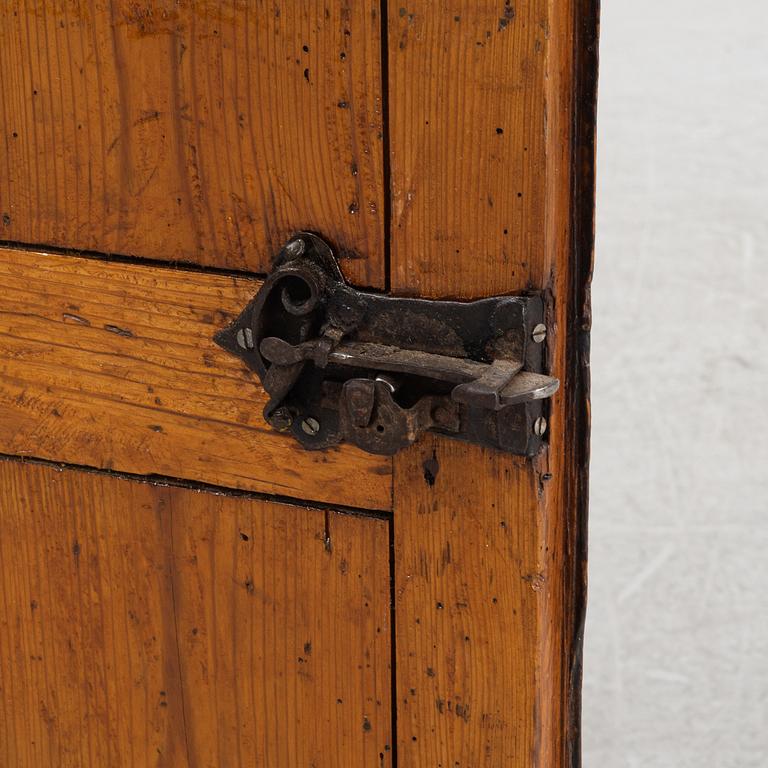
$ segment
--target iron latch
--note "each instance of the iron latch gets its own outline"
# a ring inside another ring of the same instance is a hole
[[[275,430],[291,433],[306,449],[324,449],[346,440],[371,453],[390,455],[415,442],[425,430],[527,456],[537,453],[547,428],[543,400],[557,392],[558,379],[543,374],[546,328],[543,322],[544,305],[540,295],[502,296],[467,302],[404,298],[359,291],[346,284],[330,246],[315,234],[299,233],[282,248],[271,272],[256,295],[230,327],[217,332],[214,340],[257,372],[269,397],[263,416]]]

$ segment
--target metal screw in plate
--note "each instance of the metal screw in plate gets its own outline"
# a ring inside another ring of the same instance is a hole
[[[538,417],[535,421],[533,426],[533,430],[535,435],[540,437],[544,435],[547,429],[547,422],[546,418],[542,417]]]
[[[301,425],[302,430],[308,435],[312,436],[317,435],[320,429],[320,425],[319,421],[315,418],[310,416],[305,418],[302,422]]]
[[[270,425],[279,432],[283,432],[289,430],[293,423],[293,417],[288,408],[280,407],[275,410],[270,417],[269,420]]]
[[[535,343],[541,343],[545,340],[547,333],[547,329],[545,325],[539,322],[534,328],[532,334],[532,338]]]
[[[303,254],[305,249],[305,242],[300,238],[296,238],[288,243],[284,248],[286,252],[292,259],[297,258]]]
[[[251,328],[248,327],[239,329],[236,336],[238,345],[244,349],[252,350],[254,347],[253,332]]]

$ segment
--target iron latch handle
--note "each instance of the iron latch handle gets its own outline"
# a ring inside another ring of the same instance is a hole
[[[257,294],[231,326],[215,334],[217,343],[240,358],[259,375],[270,399],[264,411],[266,421],[280,431],[289,431],[308,449],[323,449],[347,440],[372,453],[391,454],[416,441],[425,430],[433,430],[455,437],[530,456],[539,449],[546,427],[543,402],[557,391],[559,380],[543,373],[544,349],[543,301],[538,295],[504,296],[470,302],[440,301],[402,298],[359,291],[346,285],[329,245],[312,233],[300,233],[280,251],[270,274]]]

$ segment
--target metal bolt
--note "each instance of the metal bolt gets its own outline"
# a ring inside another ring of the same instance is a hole
[[[535,421],[533,426],[533,430],[535,435],[540,437],[544,435],[547,429],[547,420],[543,417],[538,417]]]
[[[293,423],[293,416],[287,407],[280,407],[275,410],[269,418],[269,422],[272,427],[278,431],[283,432],[289,430]]]
[[[541,343],[545,340],[547,333],[547,329],[545,325],[539,322],[534,328],[532,334],[532,338],[535,343]]]
[[[288,243],[284,248],[289,257],[293,259],[297,258],[303,254],[306,246],[305,242],[300,238],[296,238]]]
[[[244,349],[252,350],[254,347],[253,330],[249,327],[239,329],[236,336],[238,345]]]
[[[315,418],[310,416],[305,418],[302,422],[301,425],[302,430],[308,435],[313,436],[317,434],[320,430],[320,425],[319,421]]]

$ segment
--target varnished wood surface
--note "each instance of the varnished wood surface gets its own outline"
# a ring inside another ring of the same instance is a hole
[[[158,474],[232,487],[365,508],[391,508],[391,459],[369,455],[348,446],[319,453],[302,450],[290,436],[278,434],[264,423],[261,413],[266,400],[256,375],[212,342],[213,333],[236,316],[258,289],[258,281],[182,270],[119,263],[0,248],[0,452],[141,474]]]
[[[276,768],[390,765],[388,552],[386,521],[149,484],[95,474],[2,460],[0,464],[0,736],[0,765],[16,768],[140,768],[144,766],[268,766]]]
[[[549,370],[561,379],[561,389],[553,399],[549,421],[549,448],[530,461],[433,437],[395,457],[394,494],[398,759],[405,768],[427,765],[532,768],[579,765],[580,634],[583,625],[585,552],[587,425],[586,379],[591,232],[593,160],[596,5],[592,1],[556,3],[527,0],[513,3],[455,2],[448,7],[417,1],[389,17],[392,202],[392,287],[397,293],[470,298],[529,289],[543,291],[547,299]]]
[[[388,524],[382,520],[269,505],[233,505],[229,499],[176,490],[170,501],[175,552],[174,588],[188,744],[199,765],[223,766],[230,763],[291,768],[295,766],[389,766],[391,762],[391,695]]]
[[[236,487],[378,509],[394,508],[397,745],[399,768],[430,766],[542,768],[578,765],[578,694],[585,566],[588,290],[591,234],[593,106],[595,0],[430,3],[421,0],[404,7],[390,5],[388,23],[392,289],[399,294],[469,298],[528,289],[546,292],[550,368],[563,382],[551,408],[549,449],[531,462],[433,437],[396,457],[393,466],[347,449],[315,456],[263,428],[255,379],[210,343],[210,334],[241,307],[256,288],[252,281],[9,251],[0,253],[0,345],[0,450],[144,473],[156,472]],[[54,24],[80,6],[46,6],[2,26],[3,96],[9,171],[0,174],[0,230],[2,237],[259,270],[288,231],[308,226],[369,257],[345,262],[345,271],[360,284],[383,285],[383,237],[371,223],[383,208],[373,197],[369,221],[348,192],[385,186],[376,149],[381,118],[376,89],[357,87],[375,70],[377,11],[366,3],[329,8],[329,23],[319,4],[292,4],[292,29],[315,29],[316,43],[289,40],[282,23],[231,5],[243,25],[225,13],[230,6],[152,6],[149,16],[116,2],[116,24],[98,2],[80,24]],[[230,525],[189,504],[201,536],[172,526],[178,570],[171,579],[179,622],[176,638],[190,662],[177,663],[180,692],[218,675],[228,680],[240,651],[227,645],[233,633],[258,623],[236,607],[217,566],[225,559],[246,568],[225,545]],[[278,58],[296,43],[311,55],[340,34],[357,104],[351,151],[335,147],[348,107],[327,111],[313,102],[316,92],[337,82],[333,68],[311,93],[313,68]],[[184,715],[204,735],[194,748],[215,766],[223,751],[244,745],[231,725],[231,702],[248,699],[238,679],[224,696],[209,687]],[[256,82],[269,111],[250,106],[244,112],[252,145],[236,138],[228,93],[253,94]],[[68,50],[90,52],[82,86],[62,69]],[[82,101],[101,93],[96,120],[72,127]],[[176,54],[179,62],[170,86],[149,63]],[[206,618],[206,643],[185,647],[181,626],[198,628]],[[287,736],[267,754],[298,760],[300,748]],[[211,590],[177,599],[180,575],[187,584],[207,579]],[[389,752],[358,751],[349,765],[377,765]],[[289,557],[297,542],[287,534],[273,545],[274,557]],[[135,707],[135,716],[156,733],[172,728]],[[284,717],[305,724],[310,704],[300,703]],[[285,700],[279,687],[263,699],[276,713]],[[367,148],[371,154],[367,171],[349,164]],[[37,106],[37,81],[46,83],[46,109]],[[226,35],[204,37],[214,16]],[[372,55],[349,61],[357,40]],[[350,176],[325,174],[341,158]],[[256,663],[268,665],[276,650],[266,647]],[[256,40],[265,54],[241,56]],[[129,52],[137,66],[114,68]],[[281,179],[281,187],[258,187],[264,179]],[[30,568],[11,560],[21,579]],[[274,625],[290,626],[290,617],[281,614]],[[314,163],[310,179],[298,173]]]
[[[544,696],[550,693],[548,681],[542,678],[540,602],[550,576],[541,549],[540,514],[535,475],[525,460],[507,457],[489,450],[473,449],[434,437],[422,442],[397,461],[395,533],[399,764],[406,766],[448,765],[495,766],[554,766],[560,763],[542,763],[535,751],[542,736],[538,719]]]
[[[31,3],[12,0],[0,8],[0,239],[132,255],[265,272],[274,253],[293,231],[306,228],[320,230],[350,257],[343,264],[346,274],[361,285],[384,286],[383,227],[384,193],[382,127],[381,57],[379,3],[372,0],[310,0],[281,2],[220,0],[197,2],[107,0]]]
[[[544,253],[547,243],[544,221],[548,194],[548,157],[562,136],[546,117],[553,118],[549,79],[558,63],[552,31],[555,17],[569,14],[567,5],[531,0],[520,2],[461,0],[438,6],[426,0],[417,0],[389,13],[389,79],[392,192],[392,286],[400,292],[417,295],[473,298],[541,286],[550,278],[545,267],[554,255]]]

